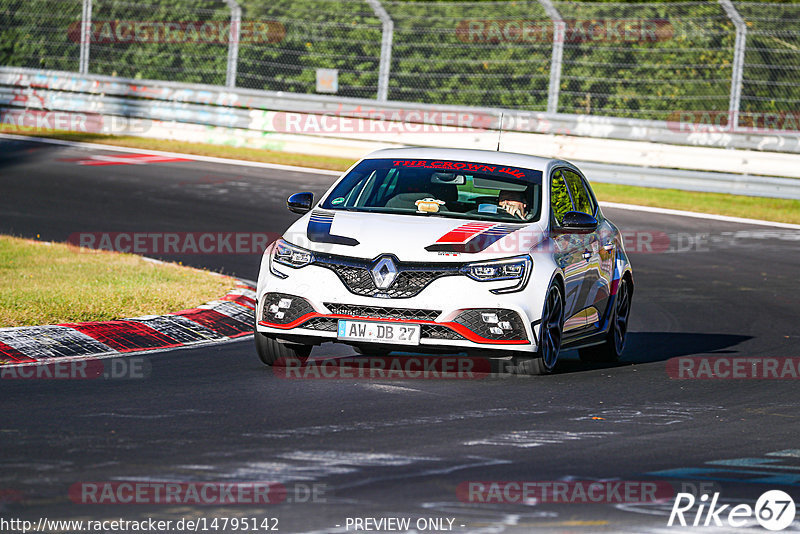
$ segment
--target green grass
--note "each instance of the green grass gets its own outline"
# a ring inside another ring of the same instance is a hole
[[[800,224],[800,200],[744,196],[718,193],[690,192],[680,190],[647,188],[594,182],[592,186],[600,201],[616,202],[649,206],[756,219],[779,222]]]
[[[234,284],[232,279],[173,264],[153,263],[135,255],[85,249],[65,244],[39,242],[8,236],[0,236],[0,327],[52,324],[67,322],[100,321],[171,312],[193,307],[218,298],[225,294]]]
[[[627,203],[649,206],[789,223],[800,224],[800,200],[767,198],[715,193],[692,192],[670,189],[647,188],[594,182],[592,185],[600,201]],[[43,134],[40,130],[27,132],[15,127],[0,126],[0,132],[23,134],[28,133],[35,136],[85,142],[94,142],[134,148],[169,151],[191,154],[284,164],[343,171],[352,166],[352,159],[317,156],[256,149],[174,141],[70,132],[50,131]]]

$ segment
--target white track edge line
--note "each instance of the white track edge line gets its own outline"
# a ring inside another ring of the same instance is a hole
[[[307,167],[297,166],[251,161],[174,152],[161,151],[149,149],[140,149],[128,147],[122,147],[97,143],[81,142],[21,135],[0,133],[0,138],[24,141],[32,141],[72,147],[105,150],[132,153],[140,153],[170,157],[176,157],[198,161],[261,168],[335,176],[340,176],[343,172]]]
[[[341,172],[307,167],[284,165],[207,156],[201,156],[189,154],[122,147],[97,143],[78,142],[55,139],[0,133],[0,138],[27,140],[73,147],[100,149],[132,153],[146,153],[174,157],[181,157],[198,161],[214,163],[245,166],[337,176],[341,175]],[[609,202],[599,202],[603,206],[614,208],[678,216],[700,218],[728,222],[766,226],[791,229],[800,229],[800,225],[794,224],[695,212],[628,204]]]
[[[662,208],[611,202],[600,201],[600,206],[611,208],[645,212],[668,215],[699,218],[728,222],[754,225],[758,225],[800,230],[800,224],[785,223],[729,216]]]

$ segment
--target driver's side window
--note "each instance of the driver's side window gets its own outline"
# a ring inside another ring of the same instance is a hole
[[[573,210],[572,201],[562,174],[560,170],[553,173],[551,181],[551,212],[555,220],[559,226],[563,224],[563,218],[566,213]]]

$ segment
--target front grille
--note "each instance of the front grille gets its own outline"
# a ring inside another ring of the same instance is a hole
[[[504,309],[471,309],[461,313],[453,320],[479,335],[490,340],[527,340],[525,327],[517,312]]]
[[[355,305],[332,303],[325,303],[325,306],[334,314],[369,318],[388,319],[422,320],[433,321],[441,314],[441,310],[432,310],[405,308],[384,307]]]
[[[333,318],[320,317],[316,317],[311,319],[300,325],[300,328],[304,328],[308,329],[324,331],[337,331],[338,327],[338,320]]]
[[[262,311],[262,320],[274,324],[288,324],[308,313],[314,312],[313,307],[304,298],[292,295],[280,293],[268,293],[264,295],[264,305]]]
[[[421,326],[421,338],[453,340],[463,340],[465,338],[448,327],[440,325],[431,325],[427,324]]]
[[[335,273],[350,292],[357,295],[381,298],[408,298],[416,296],[429,284],[440,277],[460,274],[461,264],[431,264],[415,262],[406,262],[394,261],[398,274],[389,288],[380,288],[376,287],[370,271],[381,258],[377,258],[373,260],[364,260],[326,254],[315,254],[314,264],[331,270]]]

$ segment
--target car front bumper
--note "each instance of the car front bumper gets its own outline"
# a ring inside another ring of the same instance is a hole
[[[288,276],[284,279],[267,272],[259,286],[257,313],[257,330],[283,340],[311,343],[337,341],[338,320],[351,320],[420,325],[419,351],[434,350],[477,351],[481,350],[534,352],[537,348],[535,333],[541,310],[526,289],[512,293],[496,294],[490,290],[508,286],[509,282],[477,282],[463,275],[446,276],[433,280],[416,295],[409,298],[380,298],[358,295],[348,290],[342,280],[330,269],[311,265],[298,269],[280,269]],[[344,343],[366,345],[370,343],[348,340]],[[415,351],[413,346],[397,345],[407,351]]]

